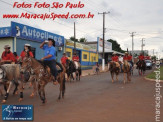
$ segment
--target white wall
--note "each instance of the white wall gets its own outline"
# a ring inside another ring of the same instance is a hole
[[[2,53],[4,50],[4,46],[6,45],[10,45],[11,46],[11,50],[13,53],[13,38],[0,38],[0,59],[2,54]]]

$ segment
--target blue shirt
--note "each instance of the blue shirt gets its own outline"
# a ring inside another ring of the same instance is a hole
[[[52,55],[52,57],[45,59],[43,60],[56,60],[56,50],[54,46],[49,47],[48,45],[44,45],[43,48],[44,52],[45,50],[44,56]]]

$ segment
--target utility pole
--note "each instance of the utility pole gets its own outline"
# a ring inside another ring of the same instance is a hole
[[[76,32],[75,21],[74,24],[74,52],[76,52]]]
[[[154,55],[154,48],[153,50],[153,57]]]
[[[105,15],[111,13],[109,12],[102,12],[104,13],[99,13],[97,14],[102,14],[103,16],[103,54],[102,65],[102,69],[104,72],[105,68]]]
[[[134,63],[134,54],[133,56],[134,52],[134,44],[133,39],[135,38],[132,38],[136,35],[133,35],[137,32],[131,32],[130,35],[131,33],[132,41],[132,60]]]
[[[142,40],[141,50],[143,53],[143,47],[145,46],[143,42],[146,41],[144,39],[146,38],[142,38],[141,42]]]

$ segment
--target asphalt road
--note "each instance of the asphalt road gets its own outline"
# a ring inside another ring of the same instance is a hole
[[[54,86],[51,82],[46,87],[46,93],[47,101],[46,105],[42,106],[41,102],[38,96],[35,96],[33,99],[29,98],[30,93],[32,89],[26,88],[24,95],[24,100],[20,103],[18,101],[18,96],[10,95],[7,104],[33,104],[34,106],[34,122],[155,122],[155,97],[154,99],[155,92],[155,83],[151,81],[147,81],[142,77],[138,76],[137,70],[131,78],[131,83],[123,85],[123,76],[124,75],[120,74],[119,81],[112,84],[110,74],[109,72],[103,73],[99,75],[90,76],[82,77],[80,82],[66,83],[66,90],[65,99],[58,102],[57,99],[59,93],[58,86]],[[163,103],[161,99],[161,111],[163,111]],[[2,100],[2,97],[0,97],[0,100]],[[163,122],[163,117],[161,119]],[[163,90],[163,88],[160,89]],[[151,71],[146,71],[149,72]],[[0,115],[1,117],[1,112]]]

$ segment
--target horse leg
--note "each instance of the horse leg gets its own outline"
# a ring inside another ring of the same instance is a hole
[[[20,88],[19,86],[20,90],[20,96],[19,101],[20,103],[23,99],[23,89],[24,91],[23,85],[24,85],[22,81],[20,84]]]
[[[12,81],[10,81],[9,86],[7,89],[7,91],[3,100],[2,99],[2,104],[6,103],[7,99],[8,99],[9,93],[10,90],[12,85]]]
[[[41,99],[43,104],[46,102],[45,95],[44,85],[42,85],[38,84],[38,91],[40,98]]]
[[[18,93],[17,94],[19,83],[18,82],[14,82],[15,86],[15,88],[13,94],[13,95],[17,95]]]
[[[116,74],[116,81],[118,81],[118,74]]]
[[[114,73],[111,73],[112,81],[113,84],[114,82]]]
[[[29,81],[31,85],[32,87],[33,85],[33,90],[30,96],[30,97],[34,97],[35,94],[37,89],[36,86],[36,79],[34,77],[30,77]]]
[[[62,98],[64,99],[65,87],[65,77],[64,76],[63,81],[62,94]]]
[[[126,79],[125,72],[124,74],[123,72],[124,78],[124,85],[126,81]]]

